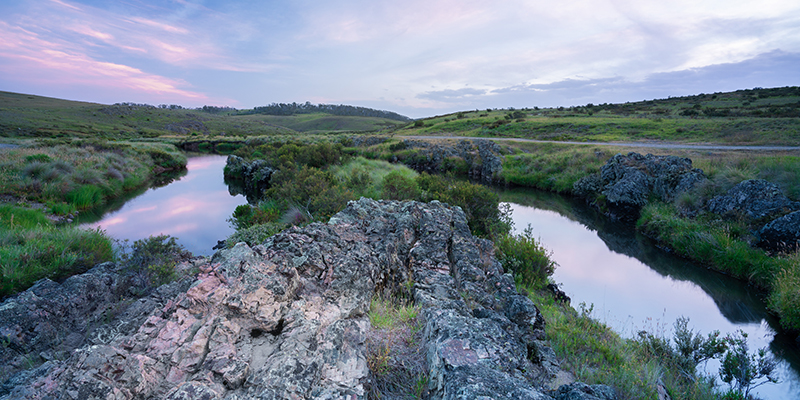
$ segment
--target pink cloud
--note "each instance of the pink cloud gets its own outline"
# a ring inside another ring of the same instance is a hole
[[[67,86],[72,85],[93,86],[105,88],[118,88],[159,95],[167,95],[175,99],[202,100],[207,98],[204,94],[183,89],[185,82],[145,72],[137,68],[117,63],[96,60],[74,48],[71,44],[41,39],[37,34],[0,21],[0,34],[4,39],[0,44],[0,56],[6,60],[0,68],[6,74],[13,75],[17,79],[37,83],[47,83]]]
[[[190,33],[186,28],[178,27],[156,21],[139,17],[135,17],[130,19],[131,22],[140,24],[160,29],[161,30],[173,33],[186,34]]]

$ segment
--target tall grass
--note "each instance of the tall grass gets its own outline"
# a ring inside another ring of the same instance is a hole
[[[521,154],[506,157],[503,167],[502,177],[508,182],[516,185],[536,188],[561,193],[571,193],[574,183],[582,177],[597,172],[612,154],[606,151],[584,147],[549,144],[525,146],[526,151],[532,151],[531,153]]]
[[[39,279],[46,278],[57,280],[82,272],[101,262],[113,260],[112,240],[101,230],[84,230],[73,227],[53,227],[39,211],[34,211],[40,216],[32,216],[28,210],[10,206],[2,206],[0,210],[3,228],[0,232],[0,284],[0,298],[26,289]]]
[[[636,339],[624,339],[604,324],[591,317],[592,307],[581,304],[578,311],[563,303],[555,301],[550,294],[528,287],[529,295],[542,313],[546,321],[545,330],[551,346],[562,363],[562,368],[573,372],[578,379],[588,384],[606,384],[614,387],[620,400],[657,399],[658,384],[663,384],[673,399],[697,400],[718,398],[709,379],[697,376],[694,370],[686,370],[676,363],[668,343],[658,332],[645,334]]]
[[[674,206],[662,203],[650,203],[642,209],[641,215],[637,223],[637,229],[650,236],[668,245],[679,254],[704,263],[732,276],[752,282],[763,288],[771,287],[774,277],[785,263],[784,259],[771,257],[761,249],[751,247],[746,240],[746,229],[738,221],[706,220],[680,217]]]
[[[769,306],[779,314],[781,318],[781,323],[784,327],[796,330],[800,330],[800,251],[785,257],[786,264],[775,277],[772,293],[769,298]]]
[[[69,212],[76,209],[87,209],[98,205],[127,191],[140,186],[158,172],[184,167],[187,159],[171,145],[150,143],[125,144],[96,141],[49,145],[26,148],[0,149],[0,193],[49,204],[55,212]]]

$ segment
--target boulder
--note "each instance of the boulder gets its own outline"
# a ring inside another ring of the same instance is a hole
[[[462,140],[454,144],[450,142],[434,143],[426,141],[405,139],[402,143],[406,149],[420,149],[424,158],[414,158],[405,161],[410,167],[420,172],[439,173],[447,171],[449,159],[461,159],[466,163],[468,175],[473,179],[488,183],[498,183],[502,180],[501,176],[503,156],[499,145],[493,141],[484,139]]]
[[[570,384],[564,385],[558,388],[555,397],[556,400],[614,400],[617,398],[614,389],[606,385],[589,385],[579,382],[575,382]]]
[[[759,220],[770,219],[788,212],[800,210],[800,203],[792,201],[785,196],[778,186],[768,181],[759,179],[760,180],[746,180],[733,187],[726,194],[713,197],[707,204],[707,210],[725,217],[745,217],[752,220]]]
[[[774,251],[795,252],[800,248],[800,211],[795,211],[772,221],[767,224],[756,233],[759,238],[758,246]]]
[[[229,190],[234,194],[244,194],[249,200],[257,201],[265,189],[269,187],[269,183],[272,175],[276,170],[269,165],[265,160],[257,159],[249,162],[235,155],[229,155],[224,168],[224,176],[229,184]]]
[[[428,393],[435,399],[550,399],[541,385],[542,377],[552,373],[552,361],[542,365],[548,350],[542,343],[544,322],[532,301],[516,292],[513,279],[493,256],[493,243],[471,236],[463,210],[438,203],[361,200],[352,202],[326,224],[317,223],[301,228],[291,228],[252,248],[240,243],[197,265],[201,273],[180,292],[160,299],[133,327],[124,329],[102,341],[87,343],[34,369],[17,373],[8,380],[0,398],[67,398],[98,399],[125,398],[210,399],[283,398],[347,399],[366,398],[365,384],[370,380],[365,342],[370,329],[368,313],[372,296],[409,290],[415,304],[421,308],[424,352],[429,376]],[[4,340],[24,338],[30,322],[6,319],[0,329]],[[41,287],[0,304],[0,311],[19,307]],[[105,289],[77,288],[85,292],[114,293],[114,281]],[[73,301],[68,296],[54,300],[69,309]],[[36,320],[36,314],[16,317]]]
[[[601,169],[600,173],[587,176],[577,181],[573,187],[573,192],[578,196],[586,198],[589,202],[602,207],[606,214],[617,219],[631,221],[638,218],[639,212],[652,196],[668,202],[672,201],[679,195],[691,189],[706,178],[703,171],[692,167],[691,159],[672,156],[657,156],[650,154],[643,156],[632,151],[627,155],[618,154],[611,158]]]

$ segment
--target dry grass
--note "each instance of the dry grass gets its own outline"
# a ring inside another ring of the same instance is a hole
[[[369,317],[373,328],[367,336],[367,362],[372,376],[367,386],[369,399],[422,399],[427,389],[428,376],[423,348],[421,327],[418,318],[419,307],[401,303],[398,299],[389,300],[376,297],[371,303]]]

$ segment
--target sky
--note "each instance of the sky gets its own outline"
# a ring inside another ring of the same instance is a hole
[[[354,105],[393,111],[414,118],[485,108],[569,106],[632,101],[753,88],[800,85],[800,0],[566,0],[561,2],[534,0],[411,0],[245,1],[159,0],[3,0],[0,4],[0,90],[107,104],[125,102],[195,106],[210,105],[249,108],[274,103],[304,102]]]

